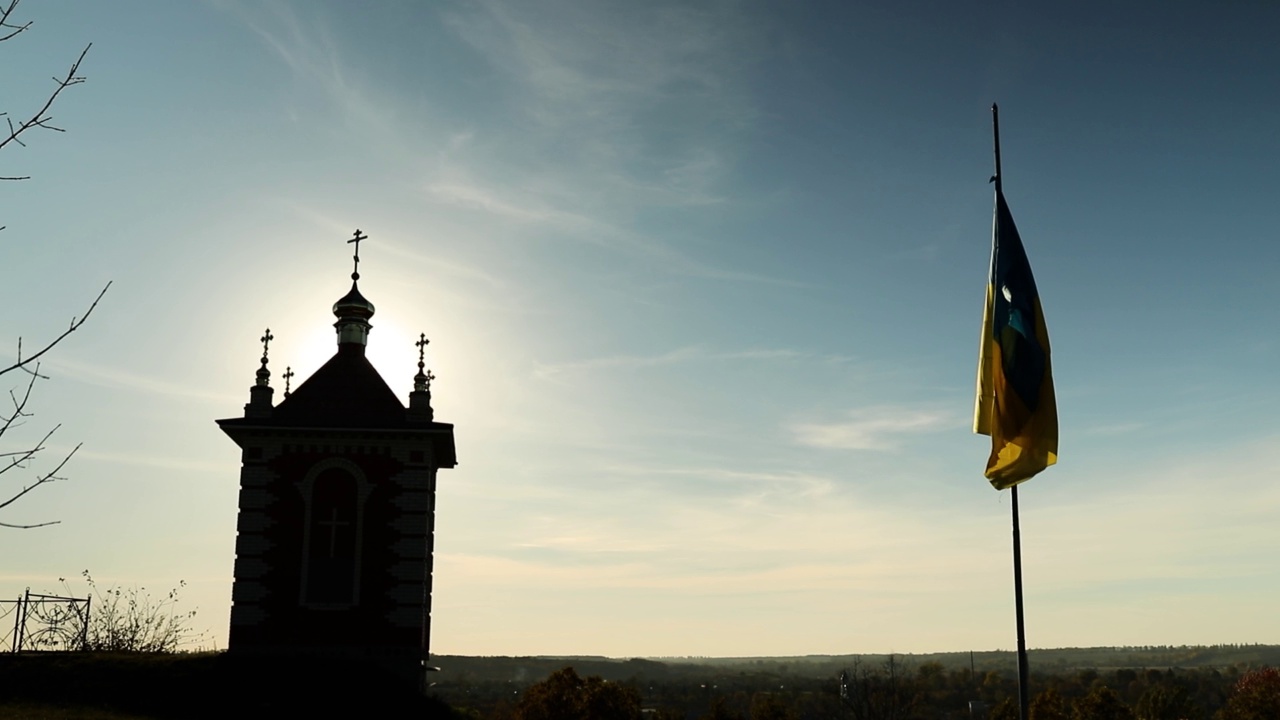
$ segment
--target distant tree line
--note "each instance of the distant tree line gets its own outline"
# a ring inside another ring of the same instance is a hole
[[[581,676],[598,675],[607,680],[627,680],[634,677],[658,679],[693,679],[745,673],[830,679],[855,666],[875,667],[888,662],[890,655],[846,655],[726,658],[683,657],[651,659],[620,659],[597,656],[556,657],[536,656],[530,657],[437,655],[432,662],[446,670],[439,678],[447,682],[513,681],[522,688],[566,666],[572,666]],[[1105,671],[1126,668],[1224,669],[1230,667],[1280,667],[1280,645],[1242,644],[1030,649],[1031,669],[1059,676],[1083,669]],[[1001,672],[1015,668],[1016,654],[1008,650],[894,655],[895,660],[914,668],[927,663],[938,663],[948,670],[972,669],[978,672]]]
[[[951,668],[933,661],[910,665],[891,655],[881,663],[854,663],[837,677],[819,678],[750,670],[749,666],[695,676],[654,677],[655,666],[624,680],[606,680],[598,676],[580,676],[571,666],[557,670],[541,681],[525,686],[509,682],[462,682],[437,684],[436,695],[453,706],[458,716],[478,720],[831,720],[1017,720],[1017,686],[1013,673]],[[1220,669],[1088,669],[1032,674],[1031,720],[1280,720],[1280,671],[1234,666]]]

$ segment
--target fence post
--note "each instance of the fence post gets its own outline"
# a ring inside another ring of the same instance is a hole
[[[22,597],[20,594],[15,601],[15,616],[14,629],[11,641],[11,652],[16,654],[18,647],[19,622],[21,617],[22,605]]]
[[[21,652],[24,639],[26,624],[26,618],[30,600],[29,599],[30,591],[28,587],[25,591],[19,611],[20,622],[16,638],[16,644],[14,652]]]
[[[89,649],[87,645],[87,635],[90,616],[91,604],[92,595],[88,594],[85,600],[84,611],[82,621],[80,644],[80,650],[85,651]]]

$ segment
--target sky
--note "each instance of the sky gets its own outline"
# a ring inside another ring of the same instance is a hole
[[[31,112],[87,44],[83,83],[65,91],[51,113],[65,133],[32,133],[0,152],[0,174],[32,177],[0,185],[2,353],[47,342],[112,282],[90,321],[45,357],[27,423],[0,438],[6,453],[61,425],[27,476],[0,476],[5,493],[83,442],[63,476],[0,511],[3,522],[61,521],[47,528],[0,531],[0,595],[85,587],[78,574],[162,594],[179,583],[205,647],[226,647],[240,453],[213,421],[242,414],[268,326],[273,385],[290,366],[297,386],[335,352],[331,304],[349,289],[351,234],[362,229],[361,290],[376,306],[368,354],[394,391],[407,400],[424,332],[437,420],[454,423],[459,465],[439,474],[432,652],[471,655],[745,656],[1009,649],[1015,647],[1009,498],[982,477],[990,440],[971,432],[975,370],[991,240],[992,102],[1000,102],[1004,189],[1033,267],[1050,335],[1061,432],[1059,463],[1020,488],[1027,636],[1030,647],[1280,642],[1280,498],[1279,347],[1280,105],[1280,5],[1257,2],[1040,3],[493,0],[431,2],[26,0],[16,13],[35,24],[1,46],[5,113]]]

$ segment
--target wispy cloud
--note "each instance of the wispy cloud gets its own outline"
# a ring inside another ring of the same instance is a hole
[[[1147,423],[1139,422],[1124,422],[1120,423],[1115,423],[1099,425],[1087,428],[1084,432],[1091,435],[1103,435],[1126,434],[1138,431],[1147,427]]]
[[[57,358],[47,364],[47,368],[63,373],[70,378],[96,386],[131,390],[170,399],[180,398],[200,401],[225,407],[233,407],[243,402],[243,398],[205,391],[200,387],[147,376],[115,368]]]
[[[744,361],[797,361],[804,360],[828,363],[842,363],[851,362],[852,358],[840,356],[818,354],[783,348],[765,348],[734,351],[712,351],[700,346],[687,346],[656,355],[618,355],[554,363],[540,363],[535,366],[534,376],[541,379],[555,379],[562,375],[602,370],[629,369],[665,366],[689,363],[706,363]]]
[[[594,173],[588,197],[599,195],[601,182],[644,204],[704,204],[725,168],[724,155],[734,153],[733,129],[746,126],[753,112],[745,86],[742,64],[750,28],[743,13],[727,12],[713,5],[695,9],[684,4],[600,5],[553,1],[534,7],[521,3],[486,0],[475,5],[478,13],[452,16],[454,29],[514,82],[516,110],[534,121],[543,141],[559,137],[561,161]],[[668,123],[668,131],[660,135],[638,129],[658,120],[664,109],[673,116],[701,120],[697,123]],[[692,132],[690,127],[715,128],[714,132]]]
[[[442,202],[483,211],[489,214],[520,221],[543,223],[548,222],[567,225],[585,225],[589,224],[583,217],[545,206],[538,199],[527,199],[523,202],[501,197],[492,189],[468,184],[436,182],[427,185],[425,189],[428,195]]]
[[[378,72],[327,26],[324,14],[281,0],[260,5],[220,0],[216,3],[235,16],[291,70],[301,84],[317,89],[364,138],[370,139],[411,170],[426,199],[519,227],[513,238],[531,233],[604,247],[643,260],[668,273],[730,281],[798,286],[797,281],[741,270],[695,256],[672,238],[658,237],[637,225],[637,218],[652,208],[694,208],[726,202],[721,189],[740,150],[740,130],[749,127],[755,114],[746,79],[753,31],[749,16],[731,3],[692,9],[682,3],[602,6],[553,0],[538,5],[486,0],[445,10],[421,10],[420,22],[441,22],[488,63],[501,80],[490,85],[486,101],[506,108],[501,114],[464,121],[422,118],[423,112],[383,86]],[[424,106],[454,107],[450,98],[426,97]],[[413,117],[414,123],[396,123],[398,116]]]
[[[610,563],[606,565],[566,565],[534,559],[525,560],[496,556],[436,554],[441,571],[471,586],[508,587],[549,587],[562,592],[589,588],[682,590],[698,593],[759,595],[773,591],[796,593],[815,590],[859,593],[867,595],[919,593],[937,588],[941,581],[964,581],[967,586],[979,585],[982,576],[973,574],[973,563],[957,566],[952,555],[940,555],[926,567],[905,568],[894,563],[853,559],[825,562],[801,562],[775,566],[726,567],[714,572],[703,569],[689,573],[673,572],[669,565],[639,561]]]
[[[403,259],[408,259],[430,267],[434,273],[442,273],[468,281],[477,281],[495,288],[504,286],[506,282],[475,265],[441,257],[417,252],[410,248],[404,238],[391,234],[390,237],[381,235],[378,238],[378,248]],[[316,226],[329,236],[339,237],[351,232],[350,225],[344,220],[340,220],[322,208],[293,200],[277,199],[278,203],[304,221]]]
[[[560,234],[647,259],[671,273],[750,282],[781,282],[773,278],[708,263],[637,227],[635,218],[650,208],[690,208],[728,202],[721,189],[741,149],[741,130],[750,127],[756,114],[746,80],[754,31],[749,15],[733,4],[707,3],[693,9],[684,3],[603,4],[551,1],[533,6],[526,3],[484,0],[444,14],[450,29],[482,57],[505,83],[496,83],[510,118],[494,128],[468,128],[451,141],[425,191],[430,198],[512,221],[547,225],[568,232]]]
[[[128,454],[103,452],[86,449],[81,449],[76,454],[77,458],[116,464],[154,468],[184,473],[198,472],[214,475],[225,476],[227,472],[226,464],[222,462],[205,462],[173,457],[139,454]]]
[[[846,590],[900,595],[935,592],[941,577],[958,584],[979,585],[982,574],[1003,569],[977,549],[1000,552],[999,538],[975,524],[942,523],[934,516],[909,516],[871,505],[857,495],[845,493],[816,498],[780,494],[773,503],[743,507],[714,500],[685,497],[661,501],[664,492],[654,492],[649,512],[640,513],[633,522],[610,521],[588,522],[583,532],[564,533],[563,518],[551,517],[522,529],[527,538],[506,550],[468,558],[465,569],[446,559],[447,572],[464,574],[479,584],[518,586],[534,578],[549,580],[558,591],[587,587],[681,589],[700,592],[762,593],[768,588]],[[614,557],[603,564],[600,555]]]
[[[529,605],[562,603],[592,596],[600,604],[669,600],[705,632],[731,607],[725,633],[769,620],[774,612],[828,615],[852,636],[841,641],[860,649],[962,647],[973,642],[957,619],[999,623],[1007,601],[1007,494],[984,493],[986,501],[962,510],[942,503],[900,505],[838,483],[821,497],[806,497],[798,488],[825,480],[821,474],[719,466],[655,464],[602,467],[602,486],[585,502],[594,514],[584,521],[572,498],[545,505],[545,516],[531,523],[521,510],[505,543],[437,555],[439,577],[449,579],[441,612],[456,612],[499,594],[522,591]],[[1137,644],[1173,631],[1215,642],[1231,625],[1211,613],[1214,606],[1263,603],[1274,584],[1267,548],[1275,544],[1274,524],[1264,521],[1280,508],[1280,490],[1266,481],[1280,445],[1270,438],[1253,446],[1237,446],[1202,457],[1189,455],[1142,463],[1140,473],[1117,468],[1126,481],[1097,489],[1066,487],[1064,477],[1034,481],[1024,506],[1024,559],[1028,593],[1046,617],[1043,644],[1100,644],[1115,636]],[[670,489],[638,480],[656,477],[737,487],[731,498]],[[503,637],[539,613],[504,610]],[[778,490],[764,502],[744,504],[734,501],[770,484]],[[690,635],[675,633],[656,643],[687,650]],[[825,631],[811,626],[797,629],[807,643],[820,643]],[[929,628],[921,640],[902,635],[902,623]],[[903,419],[921,410],[882,408],[873,413]],[[562,634],[582,620],[577,616],[548,629],[548,635]],[[940,588],[953,600],[946,612],[936,612]],[[1082,612],[1096,624],[1083,631],[1071,620]],[[1220,476],[1237,481],[1230,493],[1211,481]],[[1270,632],[1272,625],[1255,622],[1245,631]]]
[[[644,109],[678,97],[691,97],[691,105],[729,121],[753,114],[745,92],[742,71],[750,63],[750,16],[727,3],[709,2],[694,7],[685,3],[597,4],[550,0],[535,7],[521,2],[482,0],[469,6],[477,12],[452,14],[450,21],[456,32],[506,74],[519,80],[530,116],[556,128],[568,119],[605,120],[599,131],[632,132],[635,124],[624,122]]]
[[[371,130],[389,131],[384,103],[375,102],[369,93],[367,84],[352,76],[349,67],[344,63],[341,45],[317,12],[308,12],[304,16],[294,11],[291,3],[281,0],[262,3],[246,3],[236,0],[215,0],[215,5],[234,15],[266,44],[293,72],[300,82],[310,84],[325,94],[352,124],[358,124],[365,133]]]
[[[582,557],[609,556],[611,562],[622,556],[643,556],[662,552],[673,547],[673,540],[651,537],[637,537],[618,533],[616,529],[599,522],[587,521],[578,525],[571,533],[565,533],[561,527],[559,532],[552,531],[540,533],[515,544],[516,549],[540,552],[565,553]]]
[[[802,472],[772,472],[740,470],[714,466],[692,467],[671,467],[640,465],[609,465],[602,469],[607,473],[644,478],[666,477],[683,478],[686,482],[691,479],[733,487],[750,495],[756,495],[759,488],[788,493],[792,497],[815,497],[828,494],[837,485],[831,477]]]
[[[960,425],[959,421],[953,413],[933,410],[919,410],[889,407],[881,407],[858,410],[850,413],[850,419],[826,423],[798,423],[790,428],[796,442],[805,446],[828,449],[892,451],[900,446],[906,437],[926,433],[930,433]]]
[[[679,249],[644,232],[630,228],[626,219],[633,214],[637,200],[634,192],[618,191],[617,196],[626,200],[610,199],[585,203],[580,192],[562,187],[552,187],[550,181],[543,179],[536,188],[514,188],[509,181],[474,178],[479,174],[474,168],[464,174],[454,169],[440,169],[437,179],[424,185],[424,192],[429,199],[554,238],[602,247],[646,261],[668,273],[728,281],[736,281],[795,287],[806,287],[804,282],[733,269],[702,261]],[[589,184],[598,185],[599,181],[583,180]]]

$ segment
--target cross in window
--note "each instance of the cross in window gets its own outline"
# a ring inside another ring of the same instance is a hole
[[[329,552],[329,558],[335,557],[336,545],[336,537],[339,527],[349,526],[350,522],[338,520],[338,510],[335,506],[331,512],[331,518],[328,520],[320,520],[317,524],[327,527],[330,535]]]

